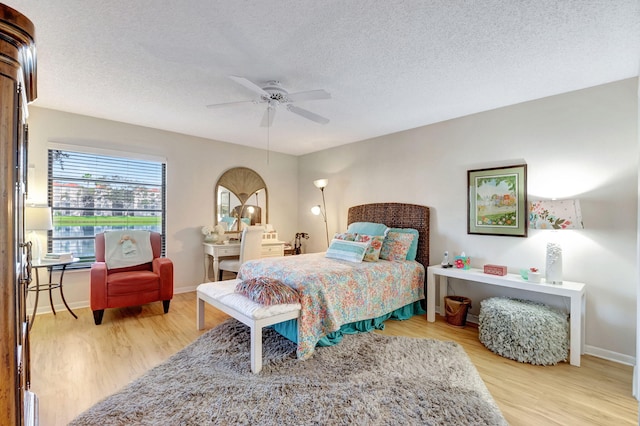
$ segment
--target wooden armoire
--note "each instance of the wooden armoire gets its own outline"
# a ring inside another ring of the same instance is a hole
[[[31,258],[30,243],[25,243],[24,208],[27,192],[27,104],[36,98],[36,59],[34,26],[28,18],[4,4],[0,5],[0,214],[0,425],[37,424],[37,398],[30,390],[29,338],[28,331],[29,318],[25,309],[27,287],[30,281],[31,271],[30,262]]]

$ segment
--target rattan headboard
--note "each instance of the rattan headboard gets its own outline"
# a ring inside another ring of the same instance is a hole
[[[394,203],[373,203],[350,207],[348,211],[348,224],[355,222],[370,222],[383,223],[389,227],[402,228],[413,228],[419,231],[419,237],[416,261],[420,262],[426,269],[429,265],[429,207],[412,204]]]

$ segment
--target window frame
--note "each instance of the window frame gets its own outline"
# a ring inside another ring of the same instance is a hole
[[[165,158],[130,152],[111,150],[64,144],[50,143],[47,147],[47,192],[48,204],[52,209],[55,223],[55,212],[65,208],[58,206],[54,206],[54,180],[73,180],[69,178],[53,177],[53,167],[52,151],[59,151],[99,157],[108,157],[112,159],[121,159],[122,161],[156,163],[161,168],[155,172],[161,172],[161,183],[158,187],[160,191],[160,209],[152,209],[159,214],[161,218],[160,222],[161,246],[161,256],[166,256],[166,223],[167,163]],[[91,263],[95,262],[95,251],[92,256],[82,256],[79,262],[69,265],[66,269],[81,269],[90,268]],[[54,241],[68,238],[54,237],[54,231],[50,229],[47,233],[47,252],[53,251]],[[120,211],[124,213],[147,211],[147,209],[132,209],[128,206]],[[71,238],[73,240],[95,241],[95,233],[94,236]],[[113,179],[112,183],[124,185],[132,183],[124,178],[121,182]],[[101,211],[119,211],[112,208],[97,207],[92,210]],[[105,179],[98,178],[94,179],[88,178],[86,182],[103,182]],[[130,224],[126,229],[140,229]],[[86,207],[80,209],[87,211]],[[78,178],[74,180],[82,180]]]

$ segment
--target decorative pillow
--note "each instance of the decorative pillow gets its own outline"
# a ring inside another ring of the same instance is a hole
[[[382,247],[385,237],[383,236],[375,236],[360,234],[355,234],[355,241],[360,242],[365,242],[369,244],[365,253],[363,260],[369,262],[374,262],[378,261]]]
[[[418,230],[411,228],[389,228],[389,231],[413,234],[414,238],[406,258],[406,260],[415,260],[417,255],[418,242],[419,238],[419,234]]]
[[[344,232],[346,233],[336,233],[333,238],[336,239],[350,241],[355,241],[356,239],[356,234],[352,233],[348,233]]]
[[[333,239],[324,257],[359,263],[363,260],[365,254],[369,243],[350,241],[337,239]]]
[[[347,229],[347,233],[353,233],[378,236],[381,235],[385,236],[388,229],[386,225],[380,223],[364,222],[354,222],[349,225]]]
[[[265,305],[288,304],[299,303],[299,295],[297,291],[278,280],[266,277],[257,277],[239,282],[236,286],[235,291],[243,295],[254,302]]]
[[[411,244],[414,239],[414,235],[409,233],[403,233],[394,231],[390,231],[385,238],[381,250],[380,258],[392,261],[402,260],[406,260]]]

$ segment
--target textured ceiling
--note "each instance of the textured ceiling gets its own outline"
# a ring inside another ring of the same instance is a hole
[[[270,150],[299,155],[495,108],[637,76],[639,69],[640,35],[640,9],[639,0],[406,0],[180,0],[58,0],[52,1],[20,0],[4,2],[29,17],[36,26],[38,57],[38,97],[34,105],[260,148],[267,148],[267,129],[259,126],[265,104],[246,104],[208,110],[204,105],[253,99],[255,94],[227,77],[235,74],[259,83],[277,79],[291,92],[325,88],[333,99],[301,102],[296,105],[331,119],[329,124],[320,125],[280,108],[268,135]]]

